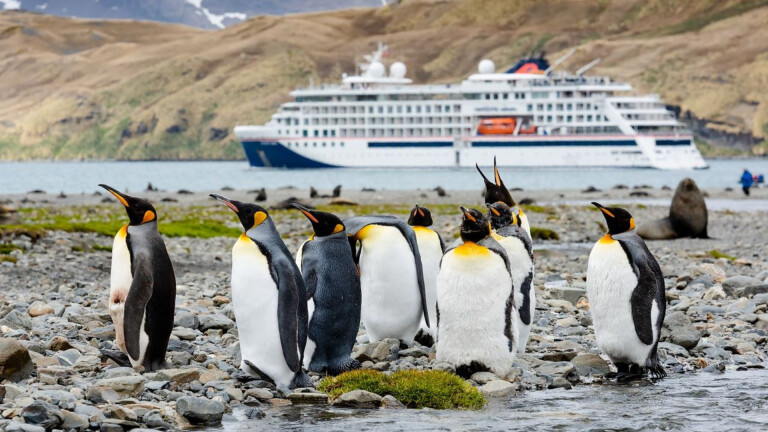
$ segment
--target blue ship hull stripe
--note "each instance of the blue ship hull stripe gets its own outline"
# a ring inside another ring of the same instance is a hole
[[[558,141],[554,140],[542,141],[530,141],[526,140],[524,141],[472,141],[472,147],[561,147],[566,146],[571,147],[612,146],[636,146],[635,140],[616,140],[594,141]]]
[[[302,168],[326,168],[337,167],[334,165],[326,164],[303,156],[274,141],[241,141],[242,145],[251,166],[258,167]]]

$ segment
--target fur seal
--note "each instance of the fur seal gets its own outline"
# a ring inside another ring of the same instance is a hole
[[[708,215],[705,201],[695,182],[689,178],[685,178],[679,184],[672,200],[668,217],[642,224],[638,228],[638,234],[645,240],[665,240],[685,237],[698,238],[709,238],[707,233]]]

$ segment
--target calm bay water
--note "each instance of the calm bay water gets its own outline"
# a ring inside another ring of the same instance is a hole
[[[477,188],[477,174],[474,168],[416,169],[251,169],[246,162],[137,162],[109,161],[102,162],[0,162],[0,193],[24,193],[34,189],[41,189],[51,193],[87,193],[96,190],[99,183],[106,183],[126,191],[143,191],[150,181],[157,188],[170,191],[185,189],[193,191],[219,190],[226,185],[238,189],[290,187],[328,189],[340,184],[347,188],[371,188],[397,190],[442,187],[449,190],[469,190]],[[768,158],[741,160],[710,160],[710,169],[690,171],[686,170],[667,171],[647,169],[583,168],[501,168],[501,173],[507,184],[528,190],[543,189],[581,189],[591,185],[601,188],[608,188],[617,184],[663,186],[674,187],[685,176],[691,177],[703,188],[739,187],[737,183],[744,167],[755,173],[768,173]]]
[[[611,384],[590,386],[578,386],[571,390],[554,390],[529,392],[506,401],[493,401],[481,411],[389,410],[377,410],[369,411],[311,407],[265,408],[266,418],[258,420],[247,420],[247,408],[238,409],[223,425],[224,431],[266,431],[271,430],[344,431],[372,430],[383,431],[503,431],[516,430],[567,431],[727,431],[768,431],[768,370],[761,369],[742,372],[729,372],[720,375],[707,373],[675,375],[653,384],[645,383],[626,385]]]

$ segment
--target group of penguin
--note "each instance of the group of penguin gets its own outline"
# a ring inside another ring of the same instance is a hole
[[[243,371],[289,388],[313,386],[305,370],[334,375],[362,366],[350,356],[362,321],[370,342],[394,337],[407,347],[416,340],[425,345],[434,345],[437,360],[451,363],[461,377],[488,370],[501,377],[507,377],[517,353],[525,352],[535,311],[534,262],[528,217],[516,203],[500,177],[495,160],[493,182],[477,167],[484,181],[487,212],[461,207],[460,238],[448,246],[432,228],[431,211],[416,204],[406,222],[393,216],[357,216],[342,220],[333,214],[293,205],[312,225],[314,234],[300,246],[295,258],[288,250],[266,209],[258,205],[210,195],[236,214],[244,230],[233,247],[231,276],[232,302],[238,331]],[[657,262],[635,230],[635,221],[626,210],[593,203],[604,215],[609,231],[596,243],[590,255],[587,273],[587,290],[597,344],[616,366],[618,380],[636,379],[650,372],[653,377],[666,376],[656,351],[666,307],[663,275]],[[115,235],[112,258],[109,310],[116,329],[116,343],[121,352],[104,353],[112,358],[151,371],[164,367],[167,345],[173,328],[176,287],[172,264],[157,228],[157,212],[149,201],[129,196],[103,184],[125,207],[130,221]]]

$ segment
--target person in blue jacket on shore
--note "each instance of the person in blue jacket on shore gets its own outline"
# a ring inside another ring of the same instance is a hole
[[[748,169],[744,169],[744,171],[741,177],[740,184],[741,182],[743,192],[748,197],[750,193],[750,189],[753,184],[753,177],[751,173],[750,173]]]

